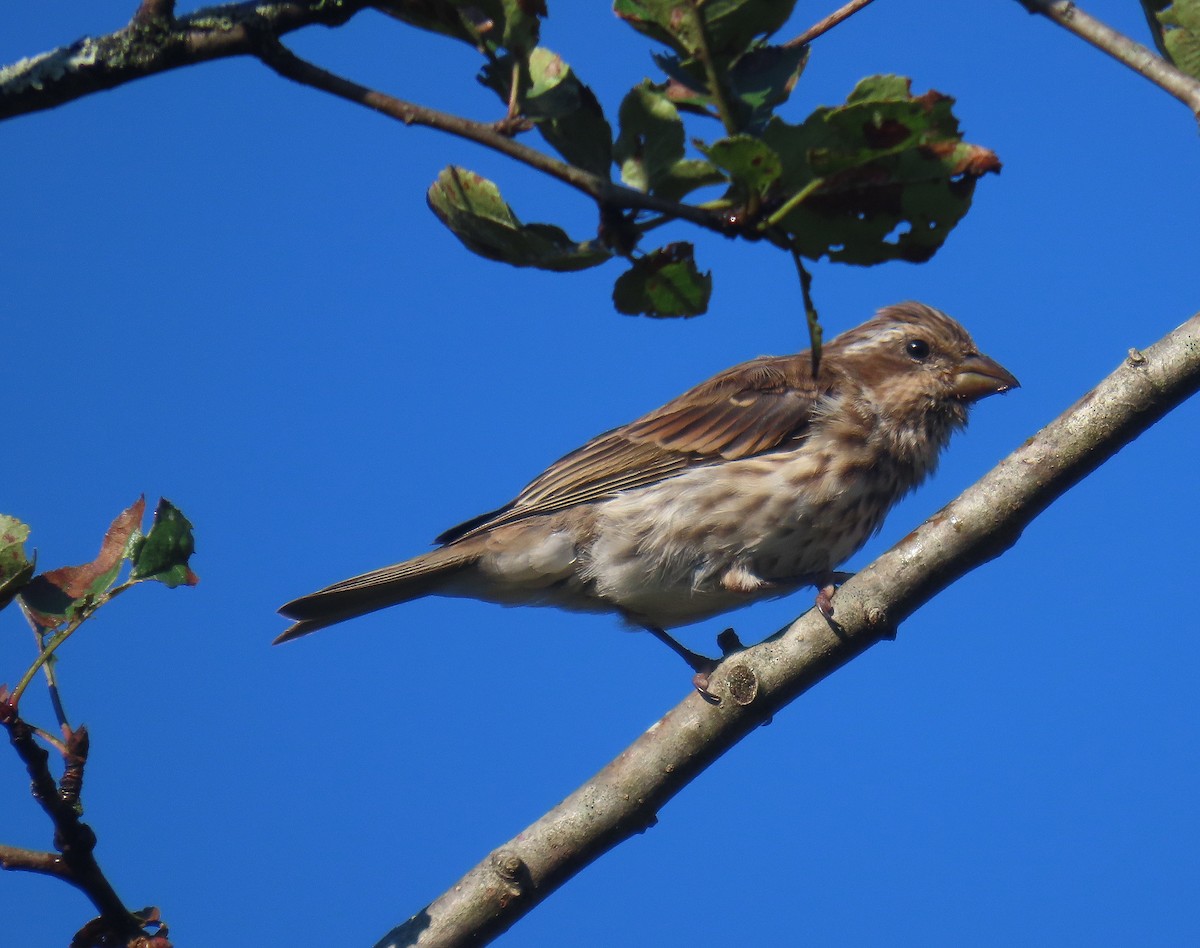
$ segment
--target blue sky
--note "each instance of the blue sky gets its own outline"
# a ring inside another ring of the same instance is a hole
[[[276,648],[278,604],[325,583],[417,553],[442,529],[504,502],[554,458],[738,360],[806,346],[792,265],[782,254],[673,227],[716,277],[711,314],[685,322],[618,317],[609,300],[618,265],[568,276],[513,269],[469,255],[426,209],[423,192],[444,165],[461,163],[497,181],[524,220],[556,219],[582,240],[594,229],[594,210],[578,195],[463,141],[403,126],[283,80],[248,59],[178,71],[5,124],[0,155],[0,285],[8,370],[9,448],[0,509],[30,523],[42,566],[90,560],[110,519],[142,493],[175,501],[196,525],[196,589],[142,588],[114,603],[64,647],[59,668],[68,712],[93,733],[84,797],[104,868],[129,905],[159,904],[178,944],[371,944],[589,777],[688,692],[690,673],[659,644],[608,619],[431,598]],[[662,810],[658,826],[603,858],[513,929],[501,944],[1165,945],[1195,943],[1200,725],[1194,702],[1200,655],[1194,604],[1196,404],[1181,408],[1048,510],[1004,557],[971,574],[905,622],[895,643],[880,645],[778,715]],[[1078,398],[1136,346],[1148,345],[1196,311],[1194,230],[1200,215],[1196,125],[1179,102],[1014,2],[932,4],[882,1],[820,41],[784,117],[842,101],[860,76],[891,71],[953,96],[968,139],[996,150],[1005,170],[980,182],[973,210],[930,264],[815,268],[817,301],[830,333],[855,325],[883,304],[916,297],[953,313],[1023,382],[1020,392],[981,404],[934,479],[898,508],[850,568],[866,564]],[[342,29],[296,33],[291,45],[320,64],[398,95],[482,119],[499,115],[470,50],[366,13]],[[649,45],[597,3],[559,3],[542,35],[594,88],[611,117],[627,87],[654,72]],[[9,2],[0,9],[2,62],[123,24],[134,2]],[[10,945],[61,945],[91,914],[80,894],[45,877],[0,877],[0,913]],[[13,753],[0,754],[0,841],[42,849],[49,833]],[[744,640],[767,636],[812,603],[807,592],[735,616]],[[0,616],[0,680],[14,681],[31,659],[30,636],[11,609]],[[1148,42],[1137,3],[1095,0],[1086,9]],[[684,629],[687,643],[707,650],[722,623]],[[23,711],[44,724],[53,719],[35,686]],[[801,3],[787,36],[829,11]]]

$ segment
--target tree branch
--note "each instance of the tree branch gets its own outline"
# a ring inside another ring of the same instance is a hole
[[[783,44],[786,48],[792,48],[806,44],[827,32],[874,1],[872,0],[850,0],[846,4],[818,22],[801,34]]]
[[[298,57],[271,35],[263,35],[256,51],[265,64],[282,76],[371,109],[405,124],[429,127],[481,144],[567,184],[605,206],[658,212],[675,219],[682,219],[725,235],[730,233],[726,217],[720,212],[668,200],[618,184],[525,145],[500,131],[494,125],[475,121],[402,100],[358,84],[321,68]]]
[[[1151,50],[1092,17],[1068,0],[1018,0],[1029,12],[1043,15],[1129,67],[1187,105],[1200,121],[1200,83]]]
[[[380,941],[376,947],[479,944],[501,934],[577,872],[622,841],[655,824],[658,810],[728,749],[816,683],[882,639],[893,637],[899,624],[936,593],[1013,545],[1027,524],[1066,491],[1200,388],[1200,318],[1199,314],[1142,353],[1131,349],[1126,360],[1093,390],[919,528],[848,581],[836,594],[836,629],[813,609],[770,640],[727,658],[710,679],[710,691],[722,699],[714,706],[693,692],[605,768],[537,822],[493,852],[438,899]]]
[[[69,870],[65,865],[60,855],[56,853],[31,850],[0,844],[0,868],[12,871],[25,871],[48,875],[68,881],[72,881]]]
[[[7,730],[11,744],[24,764],[31,779],[31,793],[54,825],[54,845],[61,855],[42,853],[10,847],[0,847],[0,865],[7,869],[22,869],[55,876],[78,888],[92,903],[101,917],[104,929],[127,942],[145,935],[141,920],[128,910],[94,858],[95,832],[80,819],[76,808],[83,767],[87,753],[87,731],[82,727],[68,735],[67,772],[60,787],[49,771],[49,753],[35,741],[33,727],[17,716],[14,705],[6,699],[0,706],[0,723]]]
[[[173,3],[156,0],[144,0],[126,27],[100,37],[84,37],[71,44],[0,68],[0,120],[46,109],[150,75],[219,58],[253,53],[257,30],[279,36],[308,25],[338,26],[372,4],[366,0],[277,0],[273,2],[240,2],[207,7],[177,19],[173,17]]]

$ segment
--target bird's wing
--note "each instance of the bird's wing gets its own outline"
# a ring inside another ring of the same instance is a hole
[[[809,374],[807,356],[762,357],[723,372],[640,419],[599,436],[556,462],[525,488],[509,505],[448,530],[436,539],[444,544],[486,529],[589,502],[622,491],[654,484],[694,467],[759,455],[805,437],[818,391]]]

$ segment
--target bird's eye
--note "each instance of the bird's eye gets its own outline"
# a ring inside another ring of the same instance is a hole
[[[928,357],[930,353],[930,346],[924,339],[911,339],[906,344],[906,351],[909,356],[915,360],[922,360]]]

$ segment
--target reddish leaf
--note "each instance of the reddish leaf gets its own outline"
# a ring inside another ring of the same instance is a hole
[[[36,623],[46,629],[58,627],[74,615],[82,602],[107,590],[115,580],[132,538],[139,530],[145,510],[145,499],[142,497],[115,519],[106,533],[98,555],[92,562],[77,566],[59,568],[36,576],[22,591],[20,595]]]

